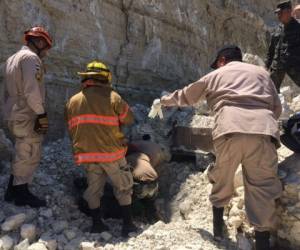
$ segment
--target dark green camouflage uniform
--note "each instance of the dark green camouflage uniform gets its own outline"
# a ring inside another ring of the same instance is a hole
[[[293,81],[300,87],[300,25],[296,19],[292,18],[292,20],[285,26],[281,24],[272,35],[266,60],[266,66],[270,71],[272,80],[273,80],[278,92],[280,91],[280,86],[284,78],[285,74],[288,74]]]

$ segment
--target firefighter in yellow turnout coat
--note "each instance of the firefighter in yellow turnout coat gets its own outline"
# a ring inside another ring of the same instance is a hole
[[[65,114],[73,146],[74,159],[78,165],[84,165],[87,175],[88,186],[84,194],[84,198],[87,202],[91,211],[93,221],[92,232],[98,233],[109,229],[102,221],[100,202],[107,176],[110,179],[114,188],[114,193],[121,207],[123,222],[122,235],[126,236],[137,229],[132,221],[131,212],[131,201],[133,180],[132,175],[126,161],[125,156],[127,149],[124,136],[120,128],[123,125],[127,125],[133,123],[133,115],[128,105],[111,87],[111,73],[106,65],[98,61],[93,61],[87,65],[87,71],[78,73],[82,78],[82,82],[83,86],[82,91],[70,98],[66,106]]]

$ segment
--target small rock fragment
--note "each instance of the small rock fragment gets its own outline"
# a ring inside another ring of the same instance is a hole
[[[55,234],[59,234],[64,230],[68,228],[68,222],[66,221],[57,221],[52,224],[53,231],[54,229]]]
[[[36,235],[36,226],[32,224],[25,224],[21,226],[21,233],[20,231],[21,236],[23,239],[27,239],[31,242],[35,239]]]
[[[0,240],[0,249],[3,250],[11,250],[13,246],[14,242],[12,238],[6,235],[6,236],[1,237]]]
[[[95,243],[93,242],[82,242],[80,245],[80,249],[83,250],[94,250],[95,246]]]
[[[27,250],[48,250],[46,246],[42,243],[38,242],[39,243],[35,243],[29,246]]]
[[[24,239],[26,240],[21,241],[18,245],[14,246],[14,250],[27,250],[30,244],[28,239]]]
[[[15,215],[7,218],[3,224],[1,225],[1,229],[6,232],[14,230],[18,228],[22,225],[26,218],[26,215],[24,213],[20,213],[20,214]]]
[[[107,242],[108,241],[112,238],[112,235],[110,233],[106,232],[102,232],[100,235],[100,236],[103,240]]]

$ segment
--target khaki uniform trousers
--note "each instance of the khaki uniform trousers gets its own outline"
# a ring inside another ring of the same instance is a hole
[[[113,187],[115,196],[121,206],[131,205],[132,199],[132,192],[133,180],[132,175],[130,171],[130,167],[124,159],[111,163],[86,164],[85,167],[87,177],[88,187],[85,191],[83,197],[88,203],[90,209],[94,209],[100,207],[100,201],[104,190],[104,186],[106,182],[106,177],[109,177]]]
[[[277,167],[278,161],[276,147],[271,141],[271,136],[260,135],[240,134],[235,133],[223,136],[214,141],[214,145],[216,153],[216,162],[215,166],[208,170],[208,176],[210,181],[213,185],[210,197],[211,203],[216,207],[223,207],[228,204],[234,192],[234,176],[239,164],[242,164],[245,193],[245,206],[247,215],[250,222],[257,231],[268,231],[276,228],[277,221],[275,207],[275,200],[280,197],[282,190],[282,186],[277,174]]]
[[[33,179],[34,173],[39,165],[41,157],[41,151],[42,146],[43,136],[36,133],[34,129],[35,120],[26,120],[22,121],[8,121],[8,127],[15,139],[15,153],[12,164],[12,174],[14,177],[13,185],[20,185],[24,184],[31,183]]]

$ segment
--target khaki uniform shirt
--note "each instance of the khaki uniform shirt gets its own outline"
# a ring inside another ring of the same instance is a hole
[[[163,160],[161,147],[156,143],[149,141],[132,141],[131,146],[135,147],[135,151],[129,154],[126,158],[129,164],[134,168],[132,173],[135,180],[140,181],[154,181],[158,178],[158,174],[161,172],[160,166]]]
[[[42,62],[38,56],[27,46],[23,46],[21,50],[20,50],[9,58],[6,63],[5,74],[5,95],[6,95],[4,107],[4,116],[5,120],[14,121],[22,121],[35,119],[36,115],[45,113],[44,102],[45,104],[45,87],[43,81],[44,70]]]
[[[280,101],[274,85],[267,71],[261,67],[245,63],[234,61],[206,75],[199,80],[180,90],[178,90],[167,96],[162,97],[161,103],[166,106],[184,106],[196,104],[200,99],[206,98],[209,106],[215,112],[215,124],[213,130],[213,140],[223,135],[231,133],[256,134],[269,135],[275,138],[279,141],[279,130],[277,120],[281,113],[282,109]]]

